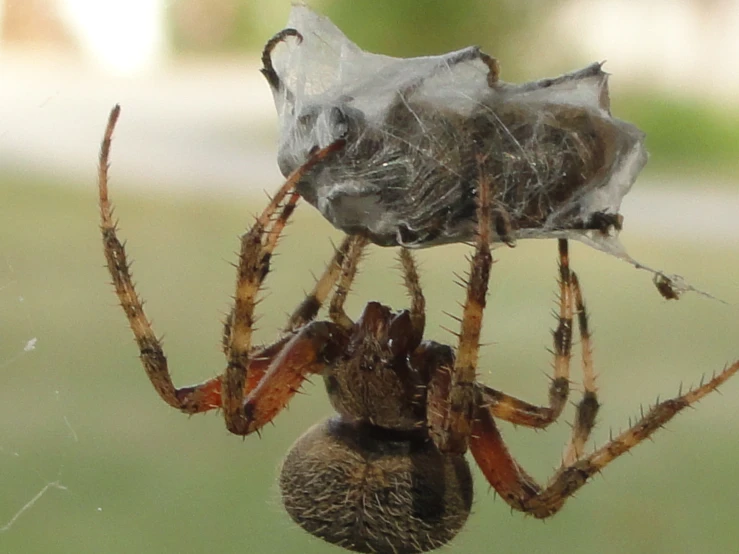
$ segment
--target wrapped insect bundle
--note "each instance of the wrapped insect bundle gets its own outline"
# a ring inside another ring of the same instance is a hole
[[[285,176],[305,162],[312,152],[343,138],[346,146],[321,165],[317,165],[298,185],[297,191],[334,226],[348,233],[364,235],[377,245],[419,247],[472,240],[476,229],[475,206],[480,175],[492,184],[494,240],[512,245],[522,238],[573,238],[655,274],[655,279],[670,286],[675,297],[685,290],[695,290],[678,276],[666,275],[633,260],[617,238],[623,219],[619,212],[621,203],[647,161],[644,134],[635,125],[611,117],[607,75],[599,62],[556,78],[516,85],[500,81],[497,61],[474,47],[436,56],[401,59],[366,52],[350,41],[334,24],[302,4],[292,8],[287,28],[268,43],[263,55],[263,71],[273,91],[280,124],[278,163]]]

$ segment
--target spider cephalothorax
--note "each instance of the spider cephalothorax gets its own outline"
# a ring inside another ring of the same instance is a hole
[[[198,385],[178,388],[173,384],[166,359],[133,285],[124,247],[117,237],[108,196],[107,175],[110,140],[119,111],[112,112],[101,151],[99,185],[102,236],[108,269],[139,348],[142,365],[159,396],[170,405],[189,414],[221,408],[228,430],[242,436],[259,430],[279,414],[309,375],[321,375],[337,415],[305,432],[288,453],[279,480],[287,513],[305,530],[325,540],[358,552],[409,553],[432,550],[451,540],[466,522],[472,500],[472,478],[464,455],[469,450],[489,483],[511,507],[542,519],[553,515],[589,478],[739,371],[738,361],[698,388],[654,406],[635,424],[590,454],[584,451],[598,408],[587,319],[577,276],[570,271],[566,239],[559,241],[559,322],[554,333],[554,361],[548,406],[534,406],[476,381],[480,332],[491,263],[491,198],[487,192],[493,188],[481,162],[477,179],[479,228],[470,267],[456,348],[424,339],[425,302],[413,257],[407,249],[399,252],[411,304],[401,311],[370,301],[356,323],[344,311],[344,301],[354,279],[366,238],[347,236],[311,292],[290,317],[280,338],[270,345],[257,348],[250,343],[257,295],[268,273],[271,255],[299,196],[292,190],[305,172],[336,154],[343,144],[334,143],[313,153],[289,178],[248,232],[241,237],[234,305],[224,328],[223,347],[227,362],[222,374]],[[560,466],[546,485],[540,485],[512,458],[497,428],[495,418],[533,428],[544,428],[559,417],[569,395],[573,317],[579,323],[584,391]],[[334,290],[326,320],[317,320],[316,315]]]

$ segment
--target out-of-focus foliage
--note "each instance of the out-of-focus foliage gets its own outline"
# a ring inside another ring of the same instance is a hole
[[[423,55],[453,50],[476,43],[499,56],[514,45],[516,37],[540,18],[540,10],[552,10],[554,5],[535,2],[518,3],[502,0],[462,0],[452,3],[442,0],[371,0],[329,1],[307,2],[312,8],[329,17],[355,42],[365,49],[395,56]],[[181,52],[240,52],[260,49],[267,38],[283,27],[288,15],[290,2],[278,3],[261,0],[246,2],[235,0],[180,0],[170,5],[170,25],[175,48]]]
[[[682,174],[686,172],[714,175],[721,174],[727,177],[739,177],[739,111],[699,101],[649,93],[633,94],[616,97],[613,104],[614,114],[618,117],[637,123],[640,128],[647,133],[647,147],[650,153],[649,169]]]

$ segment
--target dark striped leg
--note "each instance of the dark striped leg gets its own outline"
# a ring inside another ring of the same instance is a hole
[[[493,416],[509,422],[535,428],[544,428],[558,419],[567,402],[570,386],[570,371],[572,340],[573,305],[575,305],[580,323],[583,355],[583,361],[587,358],[588,362],[583,368],[586,389],[593,380],[589,336],[586,315],[575,273],[570,270],[567,240],[563,239],[558,241],[559,259],[559,304],[558,325],[553,334],[554,373],[549,385],[549,406],[539,406],[528,403],[486,386],[481,387],[483,403],[490,409]]]
[[[590,337],[586,312],[577,277],[572,273],[572,289],[577,310],[582,346],[584,395],[578,406],[570,440],[564,451],[561,466],[549,481],[545,488],[541,487],[513,458],[507,449],[493,419],[493,411],[484,406],[477,413],[470,442],[470,450],[486,478],[504,500],[513,508],[533,515],[538,518],[546,518],[559,511],[567,499],[583,486],[589,478],[598,473],[611,462],[649,437],[684,409],[692,405],[713,391],[739,371],[739,360],[726,368],[706,383],[678,397],[656,404],[632,426],[589,455],[584,457],[584,448],[593,427],[599,406],[592,362]]]

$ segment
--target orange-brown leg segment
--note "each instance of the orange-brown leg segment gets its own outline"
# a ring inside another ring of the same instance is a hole
[[[327,147],[316,151],[304,164],[292,173],[248,232],[242,235],[237,272],[236,290],[227,351],[228,363],[223,377],[222,407],[227,429],[237,434],[247,434],[253,422],[244,408],[244,392],[248,374],[256,298],[269,270],[272,253],[299,197],[293,188],[316,164],[320,163],[344,146],[344,140],[339,140]],[[280,205],[284,199],[284,204],[279,212]]]
[[[236,370],[243,372],[243,379],[229,379],[233,374],[233,370],[199,385],[180,388],[174,386],[160,341],[156,336],[143,309],[143,302],[135,290],[124,246],[117,237],[108,190],[109,155],[113,132],[121,110],[117,106],[111,111],[101,147],[99,161],[99,201],[104,254],[116,293],[128,320],[140,353],[140,359],[153,386],[162,399],[170,405],[186,413],[206,411],[223,405],[223,398],[217,400],[216,396],[237,383],[241,389],[235,394],[243,398],[265,372],[271,360],[288,340],[283,339],[269,347],[250,352],[251,329],[245,329],[246,323],[252,321],[253,312],[248,309],[268,269],[269,255],[297,200],[297,196],[292,190],[299,179],[316,164],[343,146],[343,142],[339,141],[317,152],[307,163],[292,174],[254,225],[259,231],[247,233],[242,241],[242,254],[239,266],[239,286],[237,290],[237,303],[229,335],[228,353],[237,359]],[[289,196],[270,229],[266,229],[284,199]],[[245,251],[249,253],[256,251],[258,255],[251,259],[243,255]],[[251,369],[254,375],[246,378],[247,368]],[[255,271],[260,277],[253,278]],[[260,248],[253,247],[257,241]]]
[[[438,368],[430,381],[428,396],[428,424],[431,438],[442,452],[463,453],[467,450],[468,439],[472,432],[471,424],[474,419],[477,402],[475,397],[476,377],[479,349],[479,342],[490,272],[493,261],[490,248],[491,236],[491,192],[492,184],[487,176],[481,170],[478,186],[478,226],[475,252],[470,261],[471,266],[466,286],[467,293],[462,315],[458,346],[454,368]],[[482,159],[478,164],[482,168]]]
[[[100,151],[98,174],[100,215],[104,252],[107,264],[117,296],[128,320],[140,352],[140,359],[151,382],[160,397],[171,406],[192,413],[193,409],[190,404],[181,398],[171,380],[166,359],[159,340],[155,335],[143,308],[143,303],[136,292],[131,278],[130,267],[123,245],[116,236],[117,224],[113,221],[112,208],[108,194],[108,179],[109,157],[112,135],[120,113],[120,107],[116,105],[110,114]]]
[[[353,321],[346,313],[344,309],[344,305],[352,284],[356,276],[363,251],[368,243],[367,239],[358,235],[350,237],[348,250],[343,262],[337,285],[329,307],[329,317],[334,323],[347,330],[351,329],[354,325]]]
[[[532,404],[487,386],[482,385],[481,390],[482,405],[488,408],[494,417],[517,425],[522,425],[526,427],[540,429],[545,428],[557,419],[554,410],[548,406],[541,406]]]
[[[570,270],[567,240],[562,239],[558,241],[559,257],[559,304],[558,325],[553,334],[554,374],[551,380],[549,391],[549,406],[537,406],[518,399],[488,387],[482,387],[482,396],[484,404],[488,406],[493,416],[509,422],[535,428],[545,428],[560,417],[569,396],[573,314],[573,304],[577,305],[582,340],[584,380],[589,391],[588,385],[593,382],[589,335],[587,328],[587,317],[575,274]]]
[[[222,404],[223,376],[220,375],[202,383],[177,389],[177,395],[183,404],[188,405],[187,413],[199,413],[220,408]],[[246,396],[257,386],[266,373],[273,360],[293,336],[289,335],[282,338],[273,344],[254,351],[250,356],[244,392]]]
[[[588,456],[563,467],[555,474],[546,490],[537,497],[529,500],[526,504],[526,511],[540,518],[546,517],[556,512],[565,500],[586,483],[589,478],[598,473],[611,462],[653,434],[680,412],[715,390],[723,383],[739,371],[739,360],[725,369],[706,383],[687,393],[655,405],[631,427],[617,436]]]
[[[317,279],[314,288],[294,311],[288,321],[284,330],[289,333],[294,332],[308,323],[314,320],[342,274],[342,268],[347,255],[355,241],[359,239],[355,236],[347,236],[335,251],[334,256],[319,279]]]
[[[525,504],[528,499],[536,497],[541,491],[540,485],[517,463],[508,450],[489,410],[482,407],[478,411],[477,416],[474,420],[472,433],[469,443],[470,450],[477,464],[488,481],[502,499],[515,509],[525,511]]]
[[[562,465],[549,481],[547,487],[543,488],[532,479],[510,455],[492,417],[493,411],[486,406],[480,393],[480,405],[470,441],[470,450],[486,478],[506,502],[513,508],[533,515],[538,518],[545,518],[554,514],[564,505],[565,501],[585,484],[589,478],[599,472],[611,462],[653,434],[682,410],[696,403],[739,371],[739,360],[705,383],[687,393],[655,405],[632,426],[588,456],[583,458],[583,450],[593,427],[598,409],[597,393],[592,363],[590,339],[585,309],[577,277],[573,272],[571,284],[576,306],[582,344],[584,396],[578,406],[571,439],[564,452]]]
[[[597,397],[597,390],[593,365],[591,340],[588,317],[577,274],[573,272],[571,276],[571,286],[575,302],[581,346],[581,355],[584,392],[582,398],[578,404],[570,440],[565,449],[562,460],[562,466],[569,465],[584,455],[584,450],[595,423],[595,419],[600,406]]]
[[[426,305],[415,260],[411,251],[405,248],[401,248],[399,252],[399,258],[403,272],[404,284],[411,300],[410,315],[414,334],[418,337],[419,343],[423,336],[425,328],[425,315]]]
[[[608,464],[646,439],[663,426],[682,410],[692,405],[714,390],[739,371],[739,362],[735,362],[706,383],[684,395],[657,404],[630,428],[617,436],[588,456],[561,467],[544,490],[518,465],[508,452],[488,410],[480,410],[473,429],[473,435],[470,441],[470,449],[477,463],[489,482],[511,507],[539,518],[545,518],[555,514],[563,505],[565,501],[584,485],[588,479],[605,468]]]
[[[335,249],[334,255],[321,276],[316,282],[312,290],[297,307],[293,312],[284,327],[283,332],[291,335],[308,323],[314,320],[323,305],[333,289],[341,274],[344,260],[353,242],[357,240],[357,236],[346,236],[339,247]],[[228,351],[234,314],[233,308],[224,322],[223,343],[224,352],[228,357]]]
[[[299,390],[304,380],[313,374],[320,373],[332,356],[342,352],[347,340],[347,336],[342,329],[330,322],[311,322],[304,327],[293,337],[274,359],[266,372],[255,388],[247,395],[243,408],[244,418],[238,420],[240,427],[228,427],[233,433],[244,435],[257,431],[276,416]]]

